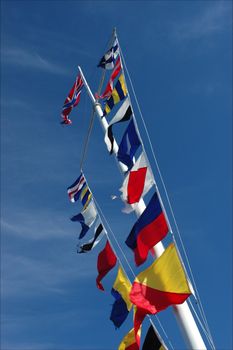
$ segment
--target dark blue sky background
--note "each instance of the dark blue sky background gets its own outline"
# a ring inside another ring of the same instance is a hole
[[[81,66],[93,92],[96,92],[102,70],[95,67],[104,52],[114,26],[116,26],[120,43],[167,188],[217,349],[232,350],[232,228],[231,224],[232,206],[232,1],[22,1],[1,1],[1,200],[2,204],[1,227],[1,318],[1,350],[115,350],[132,325],[131,315],[117,332],[109,319],[113,299],[110,292],[116,273],[116,268],[103,280],[107,292],[101,293],[95,286],[97,256],[104,242],[92,253],[80,256],[76,254],[77,235],[80,226],[69,221],[69,217],[79,212],[81,206],[68,202],[66,189],[79,174],[79,165],[92,107],[86,92],[82,93],[80,105],[71,115],[72,127],[63,127],[59,124],[61,107],[77,73],[77,65]],[[122,203],[118,200],[112,202],[110,196],[117,193],[122,181],[114,159],[108,156],[101,127],[96,119],[84,168],[90,186],[113,230],[133,266],[133,256],[123,243],[137,217],[121,213]],[[186,348],[170,308],[158,316],[175,350]],[[139,114],[134,103],[135,113],[150,161],[162,195],[164,196]],[[143,338],[148,326],[148,320],[143,325]],[[124,130],[123,125],[119,130],[119,136]]]

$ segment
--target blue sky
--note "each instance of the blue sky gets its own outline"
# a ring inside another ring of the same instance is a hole
[[[101,72],[96,65],[104,52],[114,26],[116,26],[120,43],[166,185],[217,349],[232,350],[231,330],[232,326],[232,200],[232,1],[19,1],[1,1],[1,269],[1,349],[6,350],[115,350],[132,324],[131,316],[117,332],[109,319],[113,299],[109,293],[117,271],[113,271],[103,280],[107,292],[101,293],[95,286],[97,256],[104,242],[90,254],[78,256],[76,250],[79,225],[69,221],[69,217],[79,212],[81,206],[68,202],[66,189],[79,174],[79,164],[92,108],[86,93],[82,93],[80,105],[72,114],[73,126],[65,128],[59,124],[61,107],[77,73],[77,65],[81,66],[93,91],[97,90]],[[122,202],[109,199],[112,194],[117,194],[122,181],[115,162],[107,153],[100,124],[96,120],[91,138],[84,170],[90,186],[113,230],[133,266],[133,256],[123,243],[137,217],[132,215],[121,214]],[[159,314],[159,319],[175,349],[185,349],[184,343],[170,308]],[[143,140],[163,197],[164,196],[138,111],[133,105]],[[143,334],[147,331],[148,321],[144,322]]]

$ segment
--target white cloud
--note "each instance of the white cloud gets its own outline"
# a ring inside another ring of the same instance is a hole
[[[210,35],[217,32],[222,32],[227,27],[228,23],[226,19],[226,15],[228,15],[231,11],[231,5],[224,1],[212,1],[209,6],[205,11],[191,20],[178,24],[176,23],[173,34],[176,39],[178,40],[195,39],[199,39]]]
[[[54,214],[49,213],[37,212],[34,216],[32,211],[29,216],[26,211],[21,211],[14,215],[11,221],[4,219],[1,220],[1,228],[4,235],[4,231],[8,234],[15,235],[18,237],[25,238],[30,240],[34,240],[49,239],[56,237],[56,239],[66,237],[68,236],[66,222],[64,225],[64,218],[59,219],[54,217]],[[77,228],[78,231],[78,225]]]
[[[23,67],[28,68],[32,68],[54,74],[58,74],[63,75],[67,74],[67,70],[59,65],[55,63],[51,62],[47,59],[43,57],[36,52],[29,51],[21,48],[13,47],[7,47],[9,48],[4,48],[2,51],[2,59],[4,63],[8,64],[12,64]]]
[[[75,256],[75,263],[74,262],[74,254],[68,255],[68,251],[64,250],[64,254],[60,253],[60,250],[57,250],[57,258],[53,255],[53,259],[51,261],[45,260],[49,258],[49,252],[47,252],[46,258],[39,260],[39,259],[27,257],[25,251],[25,255],[7,254],[2,255],[2,273],[1,294],[3,299],[11,297],[22,298],[20,297],[30,296],[34,298],[37,296],[52,294],[65,294],[67,290],[67,285],[68,283],[90,278],[94,280],[96,274],[95,263],[93,262],[94,256],[90,254],[88,258],[85,262],[85,270],[82,265],[76,263],[78,256]]]

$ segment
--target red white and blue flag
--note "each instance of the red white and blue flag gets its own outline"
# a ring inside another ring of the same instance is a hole
[[[157,193],[155,192],[150,201],[148,205],[134,225],[130,233],[125,242],[127,246],[133,250],[136,265],[138,266],[145,262],[149,253],[150,249],[165,237],[169,231],[165,216],[162,209]]]
[[[67,188],[68,195],[70,199],[71,202],[75,202],[79,199],[81,192],[83,188],[86,184],[86,181],[84,176],[81,172],[81,174],[73,184]]]
[[[80,96],[83,85],[84,85],[82,79],[80,75],[77,77],[75,82],[66,99],[65,100],[62,111],[61,116],[63,119],[64,120],[60,123],[63,124],[71,124],[72,122],[69,118],[69,114],[70,114],[73,108],[77,106],[80,100]]]

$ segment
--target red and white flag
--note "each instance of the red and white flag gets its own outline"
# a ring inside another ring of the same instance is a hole
[[[144,154],[142,153],[136,162],[127,175],[120,190],[122,193],[121,197],[123,201],[129,204],[133,204],[139,202],[140,198],[146,194],[150,189],[153,186],[154,182],[153,176],[151,170],[146,161]]]

